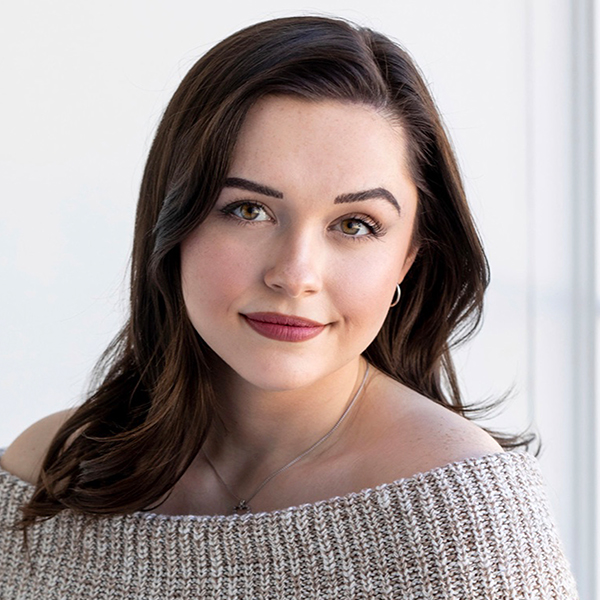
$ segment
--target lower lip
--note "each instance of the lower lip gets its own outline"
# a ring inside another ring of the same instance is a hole
[[[244,316],[247,323],[259,334],[267,338],[281,341],[296,342],[306,341],[315,337],[323,331],[325,326],[314,326],[303,327],[283,325],[274,323],[270,323],[254,320]]]

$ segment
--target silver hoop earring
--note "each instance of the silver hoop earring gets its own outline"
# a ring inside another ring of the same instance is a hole
[[[399,303],[401,296],[401,291],[400,284],[397,284],[394,296],[397,297],[392,303],[390,306],[390,307],[394,307],[395,306]]]

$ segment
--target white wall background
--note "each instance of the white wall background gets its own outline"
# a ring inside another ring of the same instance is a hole
[[[346,17],[394,36],[413,54],[429,81],[458,152],[472,206],[493,268],[484,325],[478,338],[456,356],[469,401],[500,395],[514,384],[515,392],[504,413],[488,424],[511,432],[533,425],[542,436],[545,450],[540,458],[557,521],[584,600],[595,598],[596,476],[594,389],[594,304],[593,233],[586,235],[585,223],[594,224],[593,188],[580,185],[588,162],[573,159],[593,150],[593,137],[580,136],[587,92],[577,83],[586,80],[585,36],[580,29],[591,25],[591,0],[344,0],[325,0],[312,4],[265,0],[249,3],[220,2],[210,6],[190,0],[107,0],[100,2],[23,0],[0,7],[0,410],[0,447],[8,445],[19,432],[43,415],[80,403],[91,367],[122,322],[127,299],[127,271],[137,190],[153,131],[170,96],[193,61],[218,41],[247,24],[273,17],[316,12]]]

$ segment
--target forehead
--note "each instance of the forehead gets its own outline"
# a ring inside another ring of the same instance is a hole
[[[242,126],[234,151],[231,171],[233,175],[260,178],[266,183],[295,184],[320,184],[325,187],[346,191],[352,188],[387,184],[398,187],[409,182],[409,176],[405,136],[402,128],[373,108],[363,105],[332,100],[312,101],[285,96],[267,96],[258,101],[249,111]]]

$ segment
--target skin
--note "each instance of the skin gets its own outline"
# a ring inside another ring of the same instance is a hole
[[[221,414],[227,430],[213,426],[203,447],[218,471],[238,497],[249,498],[268,477],[296,458],[331,430],[358,389],[367,365],[361,355],[376,335],[387,314],[397,282],[402,282],[418,251],[410,243],[417,203],[416,189],[408,173],[403,132],[371,108],[331,101],[312,103],[292,98],[264,98],[249,112],[237,144],[229,177],[246,179],[278,191],[277,196],[225,186],[211,215],[181,244],[182,285],[187,312],[194,327],[220,357],[215,368]],[[371,368],[361,395],[334,434],[290,468],[276,475],[251,501],[252,512],[270,511],[322,500],[405,478],[457,461],[503,451],[501,447],[477,425]],[[166,514],[231,514],[234,499],[200,453],[155,512]],[[2,456],[1,467],[30,483],[35,483],[50,440],[72,411],[63,411],[40,420],[18,436]],[[312,319],[326,325],[319,336],[303,342],[284,342],[261,337],[241,315],[252,312],[275,312]],[[401,212],[380,193],[350,204],[334,202],[356,192],[383,188],[393,195]],[[369,224],[379,221],[382,235],[375,238]]]
[[[408,171],[403,131],[370,107],[333,101],[310,102],[288,97],[267,97],[258,102],[247,115],[235,149],[229,177],[253,181],[281,193],[281,198],[228,186],[223,189],[210,216],[181,245],[182,286],[187,314],[196,330],[221,359],[218,393],[229,435],[217,430],[204,447],[222,476],[238,488],[249,488],[311,446],[337,422],[363,378],[366,364],[361,355],[377,334],[389,310],[397,283],[402,282],[418,251],[410,245],[417,205],[417,191]],[[259,311],[301,316],[327,325],[318,337],[300,343],[267,339],[253,330],[241,315]],[[397,206],[381,195],[350,203],[333,203],[341,195],[384,187],[396,200]],[[329,441],[306,459],[322,456],[334,441]],[[332,438],[347,434],[341,426]],[[370,385],[361,400],[367,402]]]

